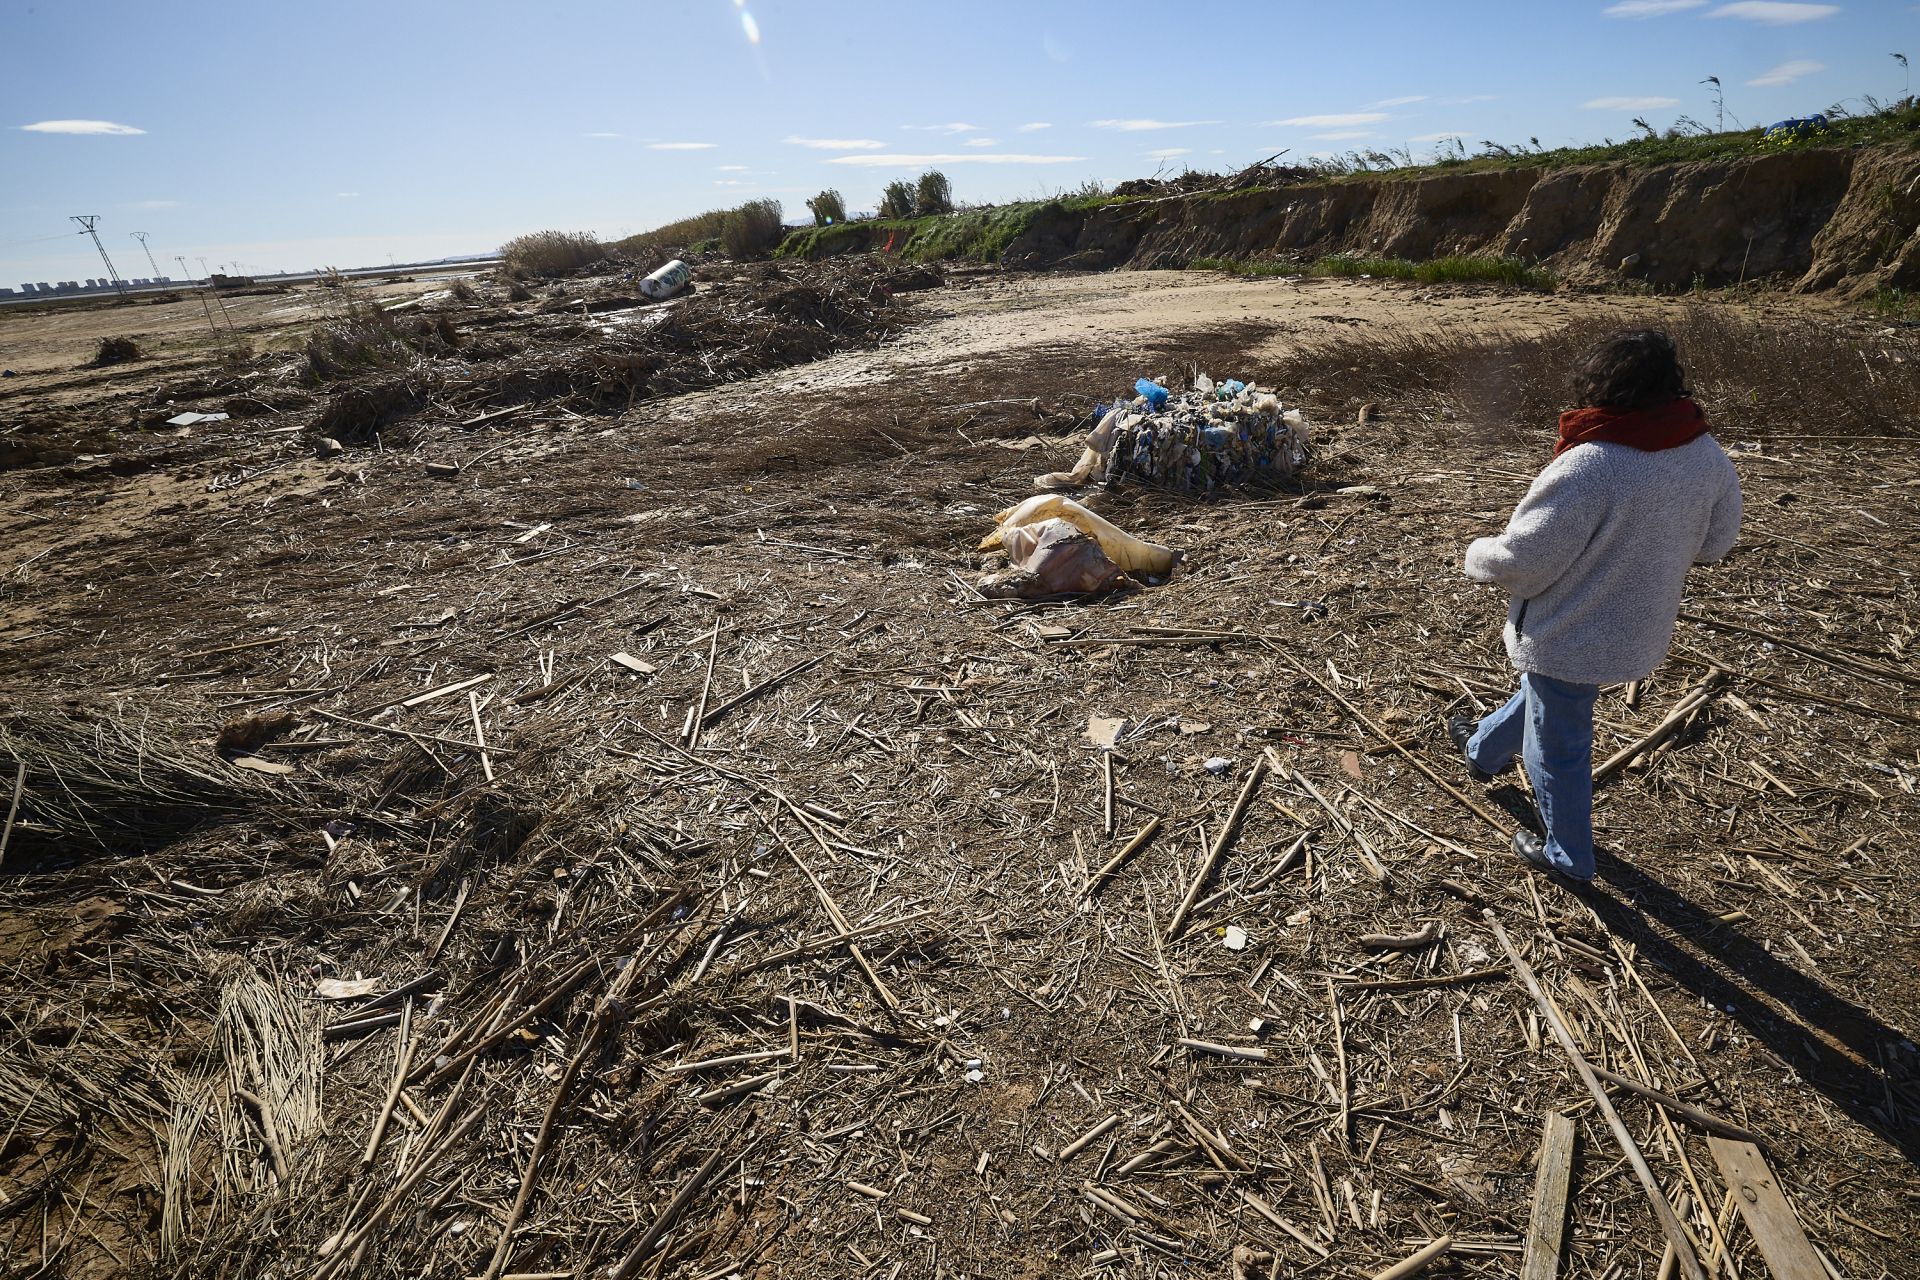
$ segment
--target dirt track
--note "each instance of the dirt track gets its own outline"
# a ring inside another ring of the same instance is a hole
[[[285,705],[302,718],[284,803],[136,858],[11,857],[0,905],[14,1060],[7,1099],[46,1134],[0,1147],[0,1237],[24,1260],[55,1250],[73,1273],[260,1274],[277,1259],[308,1269],[327,1235],[359,1225],[411,1160],[431,1166],[391,1223],[372,1222],[363,1274],[481,1273],[544,1115],[624,955],[645,971],[574,1090],[506,1270],[599,1275],[662,1224],[657,1275],[984,1275],[1226,1273],[1235,1244],[1278,1254],[1281,1274],[1368,1275],[1445,1232],[1462,1246],[1434,1275],[1511,1275],[1525,1227],[1542,1112],[1566,1109],[1583,1127],[1567,1275],[1653,1276],[1662,1244],[1646,1203],[1478,914],[1490,904],[1531,955],[1592,1057],[1758,1132],[1809,1233],[1848,1276],[1913,1274],[1920,940],[1906,866],[1916,807],[1912,444],[1779,439],[1741,457],[1751,516],[1741,552],[1695,582],[1694,611],[1814,645],[1829,661],[1743,633],[1687,626],[1673,662],[1636,695],[1603,698],[1601,757],[1647,730],[1716,662],[1739,673],[1726,698],[1602,799],[1599,836],[1618,856],[1588,900],[1519,875],[1495,826],[1523,797],[1470,786],[1445,757],[1438,718],[1505,691],[1496,599],[1457,575],[1464,540],[1495,527],[1538,464],[1544,444],[1370,390],[1388,371],[1336,364],[1282,387],[1323,429],[1307,491],[1203,505],[1145,492],[1100,498],[1109,518],[1188,553],[1165,589],[1056,606],[982,602],[969,589],[992,516],[1077,452],[1074,424],[1141,374],[1247,376],[1369,330],[1462,338],[1672,312],[1671,303],[1145,273],[967,278],[901,300],[918,320],[884,345],[600,417],[545,408],[324,461],[272,416],[192,430],[116,476],[113,455],[0,475],[0,592],[12,698],[71,695],[203,745],[224,718]],[[357,1159],[394,1074],[395,1031],[322,1043],[314,979],[367,974],[385,991],[422,972],[443,977],[445,1006],[414,1009],[423,1067],[372,1174]],[[1704,1250],[1727,1239],[1744,1276],[1765,1275],[1699,1133],[1623,1093],[1619,1107]],[[1180,937],[1166,928],[1250,770],[1276,763]],[[453,1085],[475,1029],[552,993],[553,1001]],[[441,1106],[479,1116],[452,1157],[411,1143]],[[1127,716],[1111,792],[1085,731],[1090,714]],[[1444,940],[1401,954],[1357,942],[1430,920]],[[1086,881],[1156,814],[1157,837],[1089,894]],[[276,1183],[259,1116],[234,1091],[266,1097],[288,1178]],[[303,1046],[267,1068],[238,1050],[251,1036]],[[1180,1047],[1181,1038],[1266,1050],[1254,1064]],[[140,1079],[133,1101],[93,1099],[84,1081]],[[1414,768],[1403,747],[1497,820],[1490,823]],[[477,676],[475,689],[396,711],[399,700]],[[35,396],[69,374],[43,370],[6,394]],[[751,1063],[680,1074],[669,1067],[756,1053]],[[853,956],[838,920],[875,929]],[[143,394],[138,364],[109,385]]]

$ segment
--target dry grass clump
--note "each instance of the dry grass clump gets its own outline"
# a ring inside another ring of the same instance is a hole
[[[717,241],[728,218],[735,211],[724,209],[712,209],[615,242],[611,247],[620,256],[630,258],[653,258]]]
[[[763,199],[745,203],[728,214],[721,227],[721,241],[728,255],[737,260],[766,257],[783,237],[782,207],[777,200]]]
[[[92,367],[106,367],[135,361],[143,357],[137,342],[129,337],[105,337],[100,340],[94,358],[89,362]]]
[[[123,703],[55,701],[16,690],[0,700],[0,770],[8,790],[22,768],[24,781],[10,848],[21,853],[129,852],[167,842],[194,828],[257,813],[270,803],[285,803],[290,793],[281,785],[227,763],[182,725],[183,717]]]
[[[562,276],[604,261],[608,250],[592,233],[546,230],[517,237],[504,245],[500,252],[503,268],[509,275],[519,277],[541,277]]]
[[[481,298],[468,279],[462,278],[454,281],[449,290],[450,296],[463,303],[477,303]]]
[[[1849,335],[1805,315],[1751,314],[1720,304],[1698,303],[1646,317],[1644,325],[1663,329],[1675,339],[1695,393],[1723,438],[1731,432],[1762,436],[1800,431],[1821,435],[1913,435],[1920,416],[1920,370],[1895,358],[1879,339]],[[1309,389],[1313,399],[1350,411],[1367,402],[1407,401],[1486,427],[1538,430],[1575,403],[1569,373],[1577,358],[1596,342],[1628,326],[1619,321],[1588,316],[1542,333],[1509,334],[1463,346],[1441,334],[1374,326],[1304,343],[1276,362],[1273,381]]]
[[[345,387],[332,398],[313,424],[313,432],[319,436],[335,439],[344,444],[372,444],[383,429],[419,410],[428,400],[425,378],[402,375],[361,381]]]
[[[318,326],[309,336],[305,349],[305,380],[313,385],[374,370],[408,364],[420,354],[445,354],[459,347],[459,333],[446,315],[425,316],[405,323],[375,304],[357,299],[348,301],[336,317]]]
[[[782,206],[776,199],[758,199],[727,209],[713,209],[616,242],[610,248],[624,259],[649,260],[720,248],[735,259],[765,258],[780,241],[784,233]]]

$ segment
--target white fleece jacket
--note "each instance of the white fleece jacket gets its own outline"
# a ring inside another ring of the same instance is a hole
[[[1677,448],[1650,453],[1614,443],[1583,443],[1555,458],[1536,478],[1500,536],[1476,539],[1466,551],[1466,576],[1505,587],[1512,595],[1504,640],[1515,668],[1570,682],[1604,685],[1646,677],[1663,661],[1671,642],[1690,566],[1724,558],[1738,538],[1742,509],[1741,489],[1733,465],[1710,434]]]

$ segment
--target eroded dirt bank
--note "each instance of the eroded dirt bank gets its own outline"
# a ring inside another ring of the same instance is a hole
[[[1413,178],[1364,178],[1214,194],[1169,196],[1086,208],[1063,202],[1043,208],[1001,254],[1005,264],[1026,267],[1178,267],[1204,257],[1239,259],[1360,253],[1421,259],[1450,254],[1499,254],[1540,262],[1574,283],[1640,282],[1663,289],[1764,280],[1808,290],[1838,290],[1848,295],[1920,283],[1920,150],[1885,147],[1855,150],[1813,149],[1728,161],[1646,166],[1621,163],[1549,170],[1523,168]],[[879,248],[850,235],[835,242],[839,248]]]

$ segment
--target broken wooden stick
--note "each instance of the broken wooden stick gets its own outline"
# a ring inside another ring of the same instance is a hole
[[[1411,950],[1423,948],[1437,941],[1440,935],[1440,923],[1436,920],[1428,922],[1415,932],[1408,934],[1393,934],[1381,933],[1361,935],[1358,940],[1361,946],[1371,949],[1398,950]]]
[[[1265,1047],[1251,1046],[1232,1046],[1190,1038],[1182,1037],[1177,1042],[1183,1047],[1196,1052],[1213,1054],[1230,1058],[1255,1061],[1267,1061],[1270,1053]]]
[[[1127,844],[1102,867],[1090,877],[1082,895],[1090,898],[1122,864],[1153,840],[1162,825],[1162,817],[1155,816],[1129,840]]]
[[[1560,1014],[1490,908],[1482,912],[1519,978],[1535,1000],[1553,1036],[1589,1090],[1643,1188],[1688,1280],[1706,1280],[1693,1242],[1665,1196],[1639,1148],[1561,1018]]]
[[[702,729],[710,726],[730,711],[772,690],[787,680],[808,670],[825,660],[827,655],[821,654],[795,663],[715,707],[702,712],[698,723]]]
[[[1684,1102],[1666,1093],[1602,1067],[1592,1066],[1593,1073],[1602,1080],[1618,1086],[1657,1104],[1672,1114],[1711,1134],[1715,1134],[1738,1141],[1759,1145],[1762,1139],[1754,1132]]]
[[[1063,1163],[1069,1160],[1120,1124],[1122,1117],[1117,1113],[1109,1116],[1060,1150],[1057,1159]]]
[[[1392,736],[1375,724],[1337,690],[1297,660],[1285,648],[1261,637],[1264,644],[1343,707],[1360,724],[1384,743],[1389,744],[1415,768],[1452,798],[1491,826],[1504,837],[1510,837],[1514,829],[1511,823],[1503,821],[1448,783]]]
[[[563,1069],[536,1136],[515,1197],[502,1224],[496,1245],[482,1280],[499,1280],[511,1251],[513,1238],[537,1184],[539,1172],[561,1113],[571,1095],[573,1085],[588,1057],[597,1051],[610,1022],[624,1014],[624,1001],[644,967],[639,957],[628,957],[594,1010],[577,1049]],[[396,1079],[404,1079],[404,1069]]]
[[[1258,756],[1226,820],[1221,827],[1202,864],[1196,873],[1186,895],[1166,929],[1166,937],[1170,942],[1180,934],[1201,891],[1221,858],[1236,838],[1252,800],[1270,767],[1266,755]]]
[[[0,863],[4,862],[5,851],[13,830],[23,792],[26,773],[25,761],[20,761],[17,765],[16,777],[11,800],[3,829],[0,829]]]
[[[1372,1280],[1406,1280],[1418,1274],[1434,1261],[1449,1251],[1453,1245],[1453,1238],[1449,1235],[1440,1237],[1404,1260],[1375,1274]]]
[[[1310,779],[1296,769],[1292,771],[1292,778],[1303,787],[1331,818],[1339,830],[1353,841],[1364,865],[1377,882],[1384,884],[1389,874],[1372,849],[1347,817],[1331,804]]]
[[[716,1172],[727,1155],[723,1147],[716,1146],[688,1181],[684,1183],[612,1274],[610,1280],[632,1280],[655,1246],[697,1192]]]
[[[1659,724],[1640,738],[1622,748],[1593,771],[1593,783],[1597,788],[1640,756],[1673,736],[1693,713],[1698,710],[1715,694],[1726,677],[1726,672],[1714,669],[1680,699]]]

